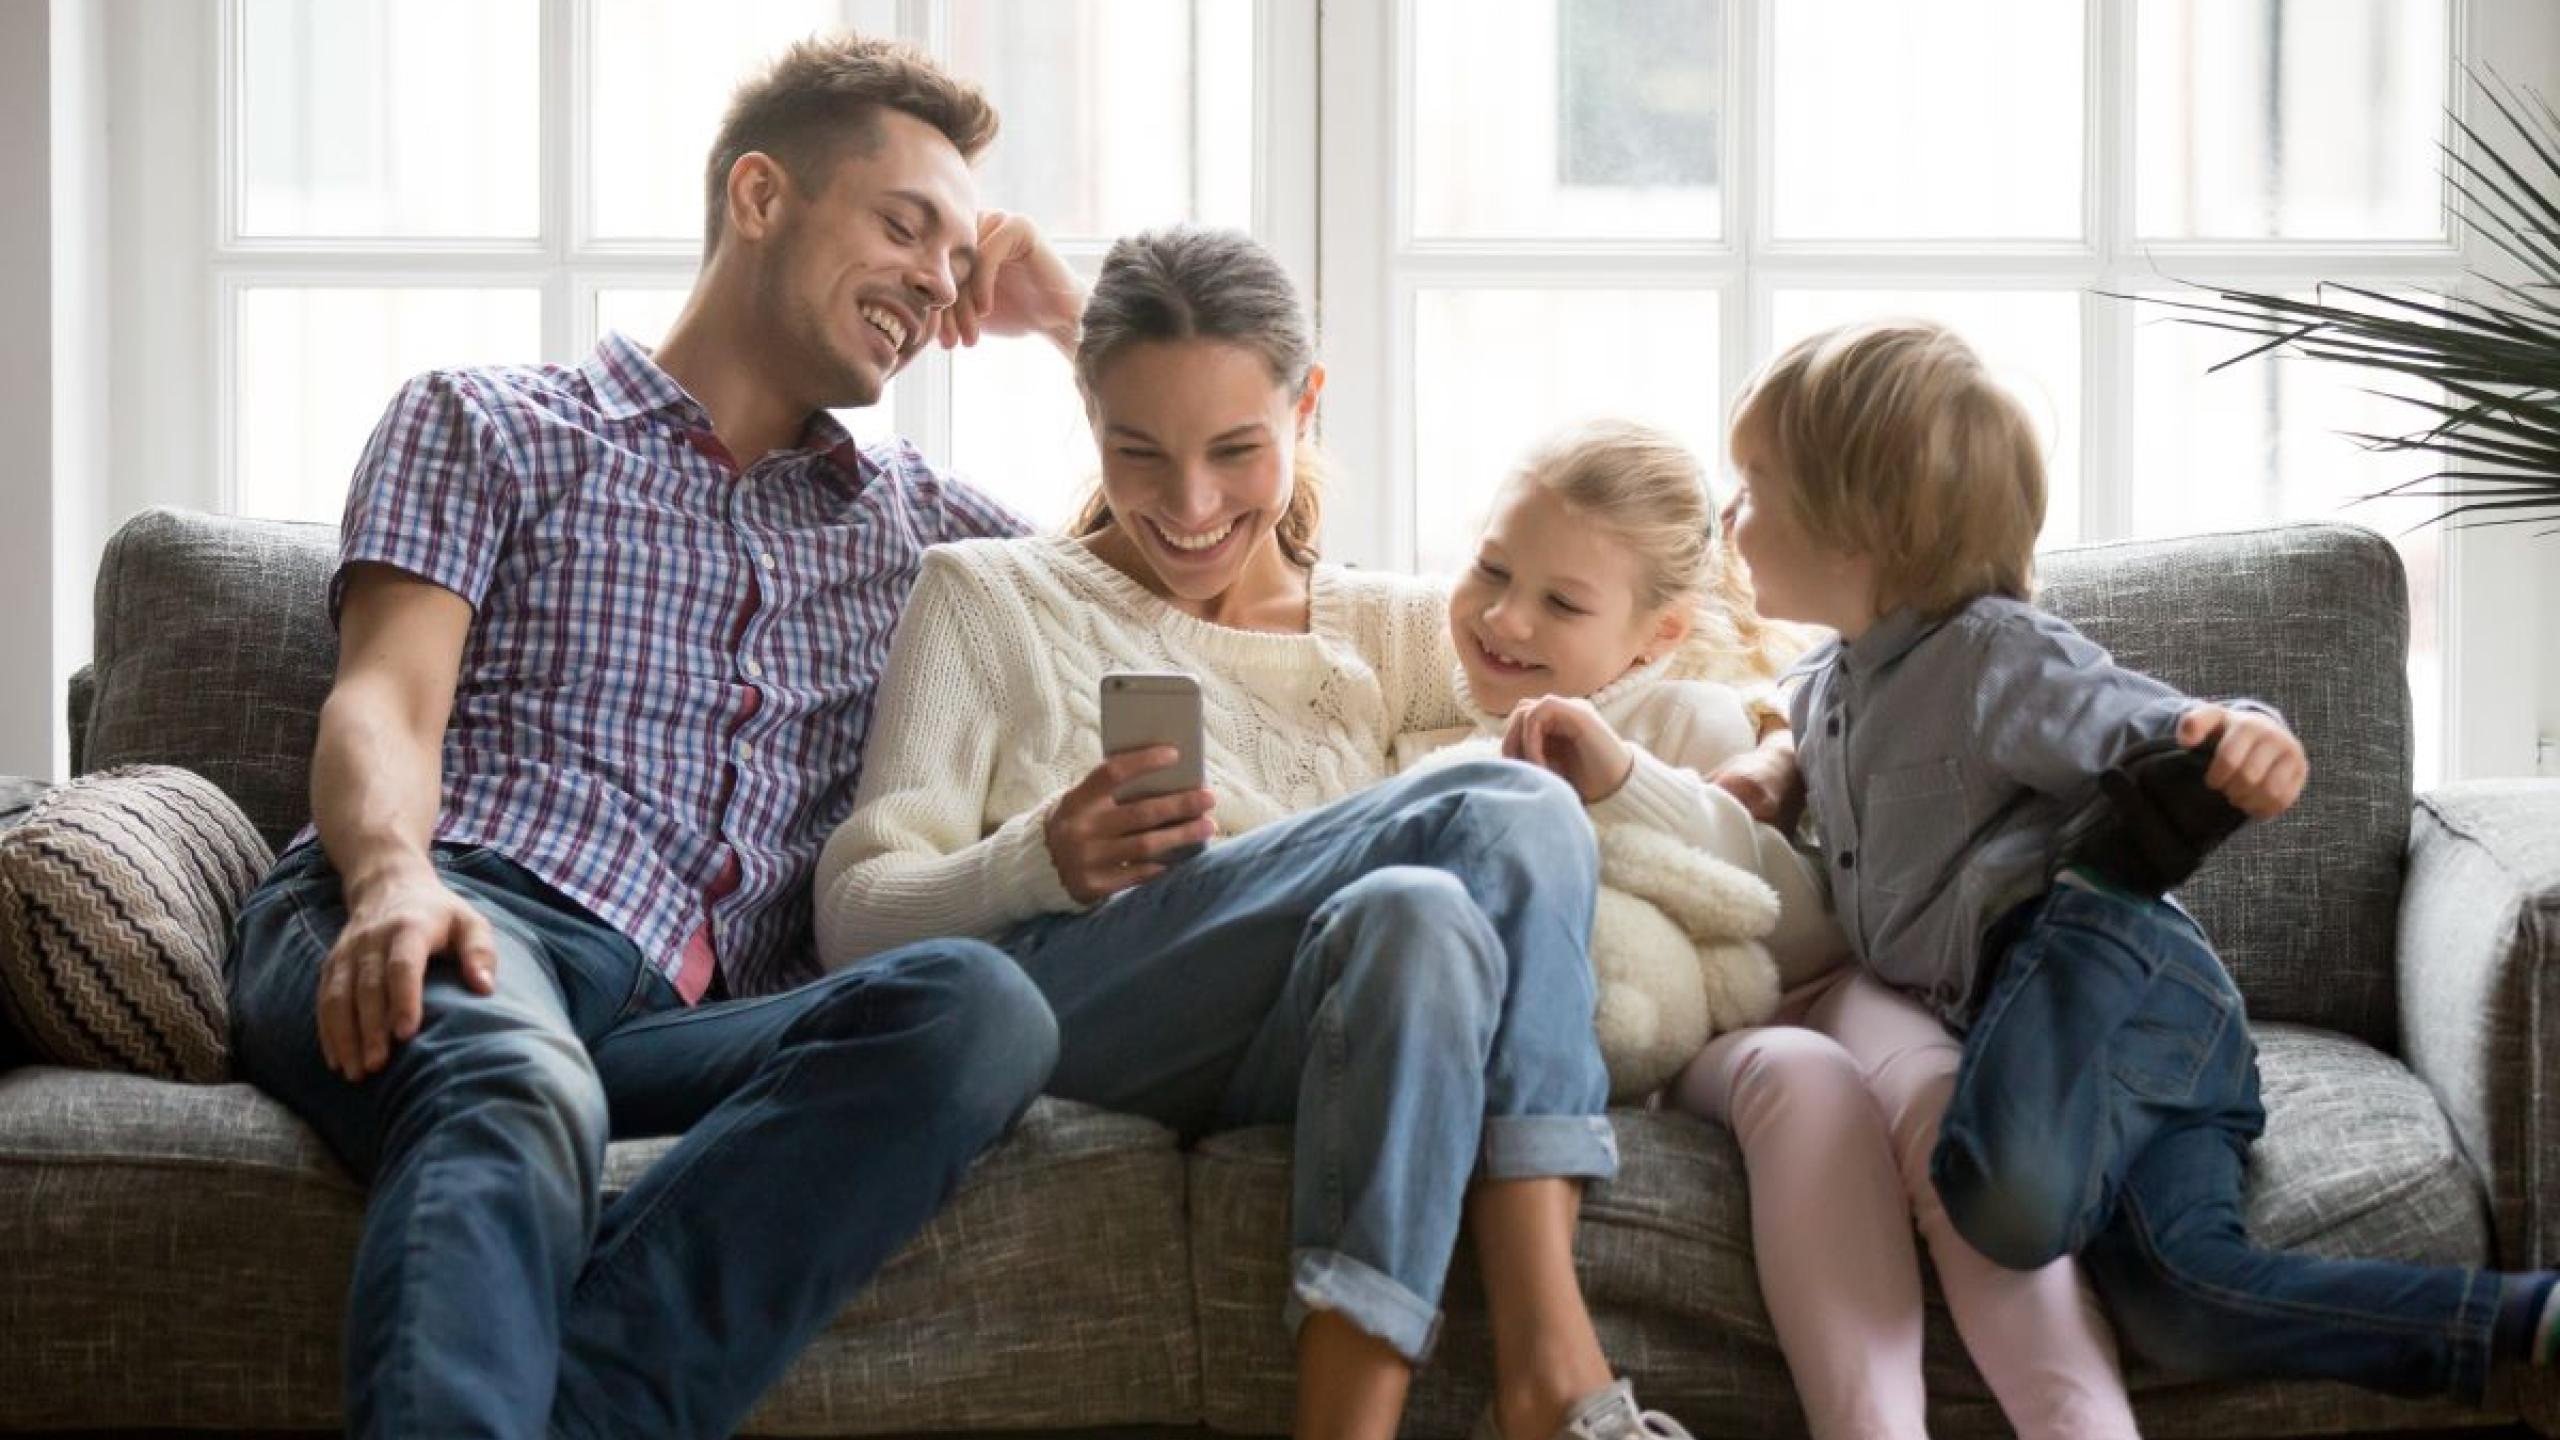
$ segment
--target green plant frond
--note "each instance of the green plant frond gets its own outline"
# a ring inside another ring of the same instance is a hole
[[[2520,280],[2470,270],[2467,295],[2417,287],[2385,291],[2368,284],[2324,282],[2307,298],[2183,282],[2175,295],[2103,294],[2162,310],[2167,321],[2234,337],[2241,348],[2206,367],[2209,375],[2252,361],[2341,363],[2434,388],[2416,396],[2368,385],[2365,392],[2407,407],[2424,422],[2401,434],[2346,431],[2345,438],[2373,453],[2431,456],[2433,473],[2382,488],[2353,502],[2425,499],[2443,504],[2429,523],[2457,528],[2560,521],[2560,113],[2540,91],[2516,85],[2490,67],[2465,67],[2496,119],[2476,124],[2448,111],[2459,144],[2440,144],[2444,179],[2462,224],[2522,268]]]

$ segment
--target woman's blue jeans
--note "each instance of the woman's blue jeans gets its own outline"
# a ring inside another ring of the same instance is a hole
[[[2196,923],[2175,906],[2062,885],[2011,914],[1994,934],[1997,973],[1968,1035],[1931,1170],[1947,1215],[1969,1242],[2000,1263],[2024,1270],[2076,1251],[2133,1351],[2178,1374],[2331,1378],[2404,1394],[2445,1394],[2476,1403],[2487,1385],[2494,1322],[2507,1284],[2536,1284],[2476,1268],[2327,1258],[2257,1247],[2245,1232],[2243,1196],[2247,1150],[2264,1125],[2255,1055],[2239,994]]]
[[[1604,1112],[1607,1083],[1593,1031],[1595,991],[1586,950],[1597,884],[1594,844],[1577,796],[1551,774],[1509,761],[1437,766],[1211,847],[1164,875],[1087,911],[1027,921],[1002,940],[1053,1006],[1062,1038],[1053,1094],[1155,1118],[1189,1135],[1232,1126],[1295,1122],[1290,1326],[1314,1309],[1332,1311],[1419,1363],[1436,1338],[1441,1290],[1471,1185],[1478,1179],[1610,1176],[1617,1152]]]
[[[318,971],[347,919],[338,878],[316,845],[289,855],[244,906],[236,926],[231,987],[240,1071],[303,1117],[371,1190],[349,1288],[344,1367],[349,1434],[368,1436],[726,1436],[843,1301],[937,1211],[975,1158],[1039,1093],[1055,1053],[1055,1025],[1035,990],[1006,957],[978,941],[934,942],[903,948],[785,994],[687,1008],[625,938],[493,851],[437,849],[439,875],[493,924],[499,951],[493,995],[471,993],[444,961],[429,968],[421,1029],[369,1080],[353,1084],[325,1065],[314,1026]],[[601,1198],[607,1138],[683,1135],[618,1198]]]

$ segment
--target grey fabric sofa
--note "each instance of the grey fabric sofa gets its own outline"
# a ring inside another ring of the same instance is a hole
[[[2199,693],[2256,693],[2283,707],[2310,746],[2315,780],[2296,814],[2238,839],[2187,892],[2240,977],[2261,1044],[2271,1126],[2253,1161],[2250,1220],[2265,1241],[2306,1250],[2517,1266],[2560,1262],[2560,784],[2504,781],[2411,796],[2403,576],[2393,551],[2364,530],[2318,525],[2055,553],[2046,562],[2047,600],[2124,658]],[[800,1435],[1152,1426],[1282,1434],[1290,1414],[1290,1344],[1282,1328],[1286,1134],[1272,1129],[1223,1134],[1186,1151],[1152,1123],[1046,1100],[768,1397],[755,1430]],[[336,1335],[362,1194],[291,1114],[246,1086],[186,1087],[106,1074],[26,1066],[0,1073],[0,1428],[331,1428],[338,1418]],[[76,769],[155,760],[207,774],[280,843],[304,813],[304,767],[334,648],[321,603],[333,532],[164,512],[137,517],[110,543],[99,578],[95,661],[71,694]],[[1581,1268],[1610,1352],[1648,1398],[1709,1435],[1800,1435],[1802,1422],[1753,1279],[1744,1180],[1729,1137],[1685,1116],[1618,1113],[1624,1173],[1590,1192],[1580,1243]],[[2482,1424],[2518,1418],[2560,1434],[2560,1403],[2539,1379],[2500,1393],[2487,1413],[2315,1383],[2179,1382],[2136,1372],[2143,1424],[2153,1436],[2265,1436]],[[1444,1349],[1416,1386],[1409,1434],[1460,1435],[1485,1397],[1490,1353],[1471,1267],[1460,1259]],[[1989,1435],[2004,1427],[1941,1313],[1928,1352],[1940,1435]],[[664,1146],[614,1146],[610,1177],[627,1182]]]

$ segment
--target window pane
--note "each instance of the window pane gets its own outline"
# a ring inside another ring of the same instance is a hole
[[[2317,5],[2271,0],[2142,0],[2138,13],[2137,220],[2143,235],[2157,237],[2362,239],[2436,237],[2444,230],[2437,144],[2446,134],[2447,21],[2444,0],[2321,0]]]
[[[680,0],[613,0],[591,6],[590,226],[598,238],[698,240],[704,226],[704,175],[709,150],[734,85],[794,41],[840,23],[843,8],[834,0],[737,0],[714,6]],[[893,20],[894,3],[882,3],[882,21]]]
[[[655,349],[680,312],[688,291],[670,288],[633,288],[597,290],[595,297],[597,335],[616,330],[645,347]],[[832,412],[858,440],[868,444],[896,433],[894,406],[898,382],[892,381],[876,405]]]
[[[1775,11],[1775,225],[1780,237],[1794,239],[2072,239],[2082,235],[2083,5],[2046,0],[1788,0]]]
[[[242,12],[240,229],[251,237],[354,237],[535,238],[538,234],[540,6],[525,0],[246,0]]]
[[[1045,341],[1012,336],[952,352],[952,469],[975,485],[1011,505],[1046,531],[1065,528],[1099,478],[1099,462],[1068,361]]]
[[[2251,348],[2249,338],[2164,320],[2154,310],[2137,329],[2131,532],[2137,537],[2191,534],[2294,520],[2334,520],[2361,525],[2393,538],[2408,572],[2412,624],[2410,674],[2416,724],[2416,757],[2421,787],[2433,781],[2441,758],[2442,624],[2439,603],[2440,531],[2420,524],[2438,512],[2438,502],[2404,497],[2352,504],[2356,498],[2432,472],[2424,458],[2370,452],[2347,433],[2398,434],[2420,427],[2424,413],[2374,393],[2437,395],[2434,387],[2369,370],[2292,358],[2258,356],[2212,374],[2208,368]]]
[[[1472,555],[1492,494],[1532,444],[1563,423],[1601,416],[1622,417],[1658,426],[1697,451],[1708,473],[1716,473],[1723,450],[1717,367],[1719,297],[1710,291],[1494,290],[1431,289],[1417,296],[1415,370],[1416,530],[1419,567],[1426,573],[1452,573]]]
[[[381,414],[400,384],[419,372],[445,366],[532,361],[540,352],[540,292],[532,289],[453,289],[250,288],[238,294],[237,506],[243,515],[339,522],[348,481]]]
[[[1003,116],[1004,135],[980,163],[980,192],[986,204],[1031,215],[1052,236],[1099,238],[1183,220],[1242,226],[1251,222],[1255,74],[1253,0],[981,0],[955,7],[950,19],[951,65],[983,85]]]
[[[1416,0],[1413,31],[1414,228],[1418,237],[1713,237],[1720,233],[1725,29],[1723,0]]]
[[[2042,544],[2068,544],[2080,538],[2080,299],[2075,291],[1784,291],[1774,296],[1774,352],[1817,330],[1844,323],[1896,317],[1925,318],[1954,328],[1980,353],[1998,380],[2017,397],[2034,424],[2043,448],[2048,486],[2047,516]]]

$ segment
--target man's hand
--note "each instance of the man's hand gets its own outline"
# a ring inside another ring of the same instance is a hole
[[[1083,286],[1027,218],[989,209],[980,214],[977,262],[956,301],[939,319],[938,339],[943,348],[976,344],[983,333],[1004,336],[1037,333],[1046,336],[1072,359],[1085,299]]]
[[[1709,781],[1733,794],[1756,821],[1792,832],[1806,798],[1802,774],[1791,735],[1783,728],[1772,731],[1758,747],[1725,763],[1708,777]]]
[[[1622,788],[1633,771],[1634,755],[1602,715],[1585,699],[1550,695],[1520,702],[1512,712],[1503,737],[1501,751],[1505,757],[1534,763],[1568,781],[1587,806],[1605,799]]]
[[[1205,788],[1122,802],[1115,793],[1130,781],[1178,763],[1181,753],[1172,746],[1158,746],[1112,755],[1059,797],[1045,821],[1044,835],[1054,867],[1065,889],[1078,903],[1087,905],[1165,873],[1166,852],[1213,839],[1216,825],[1207,816],[1216,803],[1213,793]]]
[[[2307,779],[2307,757],[2297,737],[2281,723],[2262,713],[2207,704],[2194,707],[2181,718],[2176,734],[2179,743],[2193,749],[2218,736],[2214,757],[2206,773],[2206,783],[2252,819],[2263,820],[2278,816],[2295,804]]]
[[[446,957],[458,963],[465,983],[479,995],[493,993],[497,960],[494,933],[487,920],[443,882],[431,865],[421,862],[403,866],[361,886],[347,886],[348,918],[338,940],[323,964],[318,993],[318,1025],[323,1053],[330,1066],[352,1082],[362,1082],[387,1066],[393,1045],[413,1039],[421,1022],[424,974],[430,961]]]

